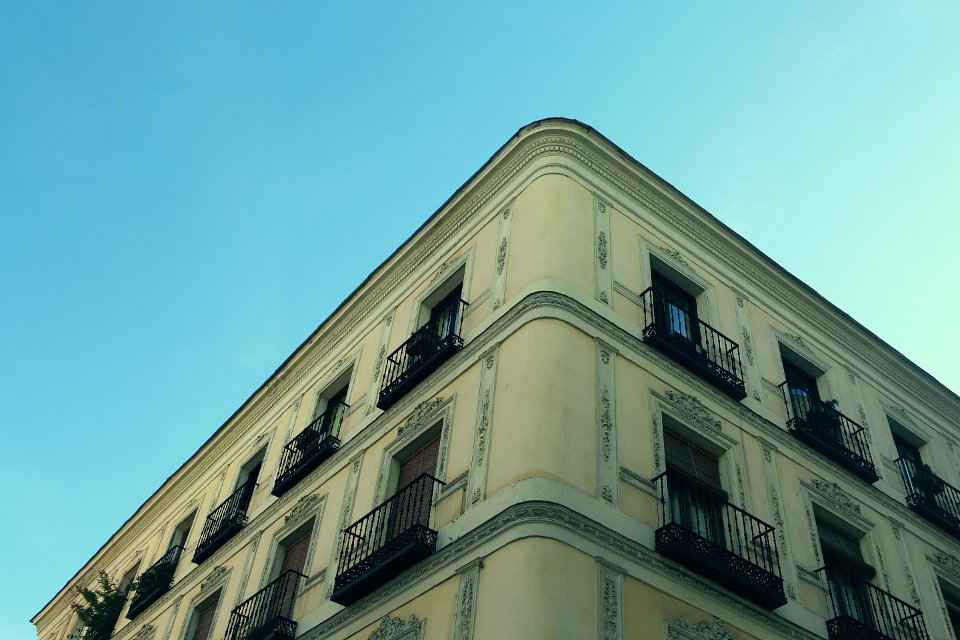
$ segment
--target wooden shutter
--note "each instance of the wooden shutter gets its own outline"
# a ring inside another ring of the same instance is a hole
[[[824,522],[817,520],[817,527],[819,540],[827,565],[841,565],[869,578],[874,575],[875,570],[863,560],[859,541],[853,537]]]
[[[420,450],[409,457],[401,466],[397,485],[397,489],[401,489],[418,477],[424,473],[434,475],[436,471],[440,440],[439,436],[427,444]]]
[[[308,530],[300,537],[287,545],[280,573],[292,570],[302,573],[304,572],[306,558],[310,540],[311,531]]]
[[[668,431],[664,431],[664,442],[666,465],[669,471],[682,473],[696,481],[716,489],[721,490],[721,485],[718,461],[715,457],[702,449],[691,444]]]
[[[199,611],[198,616],[197,625],[194,632],[192,640],[207,640],[211,631],[211,625],[213,620],[215,609],[215,605],[211,605]]]

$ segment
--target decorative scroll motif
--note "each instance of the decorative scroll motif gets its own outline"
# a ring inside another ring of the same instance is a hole
[[[473,439],[473,447],[467,485],[466,496],[469,503],[464,506],[468,508],[480,502],[485,495],[488,463],[487,453],[491,436],[492,416],[494,409],[494,402],[497,365],[496,346],[482,357],[483,366],[480,370],[480,381],[478,395],[478,404]]]
[[[496,266],[498,274],[502,274],[505,266],[507,255],[508,243],[506,238],[503,238],[500,243],[497,251]]]
[[[752,339],[746,327],[742,327],[742,334],[744,354],[746,358],[751,365],[755,364],[754,354],[753,350]]]
[[[837,483],[816,479],[810,481],[810,486],[823,497],[829,500],[836,507],[840,510],[860,516],[861,514],[861,507],[848,496]]]
[[[477,433],[477,462],[482,465],[485,459],[486,447],[486,436],[489,428],[490,416],[491,393],[488,389],[484,394],[481,409],[481,413]]]
[[[503,220],[504,220],[508,219],[511,213],[511,211],[509,207],[503,210],[501,215]]]
[[[392,618],[386,614],[381,620],[380,626],[368,636],[368,640],[420,640],[423,636],[425,621],[419,619],[412,613],[406,621],[396,616]]]
[[[139,631],[137,631],[132,637],[131,635],[131,640],[150,640],[153,638],[156,631],[156,626],[149,624],[144,624]]]
[[[602,214],[606,212],[606,206],[603,202],[598,202],[597,205],[599,212]]]
[[[623,636],[622,611],[623,607],[622,598],[622,569],[610,564],[601,558],[597,558],[598,563],[599,597],[598,607],[599,617],[598,636],[600,640],[622,640]]]
[[[605,303],[609,303],[609,297],[606,291],[601,291],[600,296],[600,300]]]
[[[612,430],[613,428],[611,415],[609,389],[605,384],[601,394],[601,417],[600,424],[601,430],[602,454],[605,461],[609,461],[612,453]]]
[[[668,389],[665,393],[666,398],[673,404],[675,408],[685,414],[690,418],[701,426],[710,429],[721,430],[721,422],[714,417],[696,397]]]
[[[726,628],[723,621],[719,618],[714,618],[710,621],[701,621],[692,627],[685,617],[666,622],[667,632],[666,636],[667,640],[737,640]]]
[[[486,359],[485,361],[485,365],[487,369],[493,368],[492,367],[495,361],[495,357],[493,355],[489,355]]]
[[[453,640],[472,640],[474,632],[479,573],[483,565],[482,558],[477,558],[456,571],[460,576],[458,587],[457,604],[455,615]]]
[[[430,284],[436,283],[444,276],[446,272],[450,267],[452,263],[457,259],[455,258],[449,258],[445,260],[434,274],[430,281]]]
[[[415,432],[426,426],[433,419],[436,412],[445,402],[445,398],[438,397],[434,399],[421,402],[415,407],[411,416],[406,423],[398,428],[397,436],[399,437],[409,432]]]
[[[947,576],[955,582],[960,582],[960,560],[955,556],[943,553],[938,553],[930,558]]]
[[[309,514],[314,507],[321,502],[322,498],[319,494],[310,494],[300,498],[291,511],[284,519],[284,524],[297,521]]]
[[[608,260],[608,249],[607,238],[605,232],[601,231],[598,237],[598,245],[597,249],[599,262],[602,269],[606,269]]]
[[[738,295],[737,297],[736,295],[736,302],[738,307],[740,308],[744,308],[745,304],[743,297]]]
[[[604,365],[609,363],[610,355],[608,351],[604,349],[601,349],[600,354],[601,359]]]
[[[214,568],[204,581],[200,584],[200,592],[203,593],[217,586],[225,580],[231,570],[223,565],[219,565]]]
[[[682,256],[678,251],[670,249],[666,247],[661,246],[660,248],[662,252],[673,260],[687,269],[691,269],[692,268],[689,263],[684,260]]]

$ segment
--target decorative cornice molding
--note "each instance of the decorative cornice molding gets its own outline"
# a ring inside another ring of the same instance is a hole
[[[956,556],[939,552],[932,556],[928,556],[928,560],[933,564],[948,578],[952,580],[956,584],[960,585],[960,559]]]
[[[727,629],[723,621],[716,617],[709,621],[701,621],[692,626],[685,616],[677,619],[666,622],[666,640],[737,640]]]
[[[818,636],[717,586],[708,580],[659,555],[652,549],[605,527],[589,517],[557,504],[536,501],[513,505],[433,554],[412,568],[404,575],[366,596],[300,635],[297,640],[320,640],[328,638],[341,629],[374,611],[402,592],[423,584],[427,577],[454,563],[488,541],[512,528],[537,523],[559,526],[684,586],[696,590],[770,632],[758,637],[777,637],[794,640],[821,640]]]
[[[323,501],[323,496],[316,494],[309,494],[299,498],[291,511],[284,519],[284,525],[295,523],[303,519],[311,513],[317,505]]]
[[[207,576],[205,580],[200,585],[200,592],[205,593],[214,590],[226,582],[232,569],[223,565],[217,565]]]
[[[398,428],[397,433],[397,438],[416,432],[434,422],[439,418],[440,410],[444,405],[446,401],[442,396],[420,402],[414,409],[410,417],[405,423]]]

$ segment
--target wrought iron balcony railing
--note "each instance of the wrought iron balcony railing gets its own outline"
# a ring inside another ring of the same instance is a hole
[[[739,351],[739,345],[714,328],[698,319],[693,327],[686,318],[671,314],[671,306],[657,289],[650,287],[639,295],[644,317],[643,340],[647,342],[707,380],[738,401],[746,397],[742,366]]]
[[[463,340],[460,334],[463,315],[468,303],[462,300],[456,300],[440,311],[398,348],[385,359],[383,378],[377,406],[385,410],[432,372],[451,356],[462,348]]]
[[[432,553],[436,547],[437,531],[429,527],[435,486],[445,484],[429,474],[423,474],[398,491],[395,495],[362,518],[345,529],[338,564],[338,570],[331,599],[345,606],[377,588]]]
[[[895,461],[900,470],[906,492],[906,503],[916,512],[955,536],[960,537],[960,490],[949,484],[931,471],[926,465],[920,466],[910,459],[902,457]]]
[[[725,493],[702,484],[684,474],[670,470],[654,478],[659,490],[659,527],[655,533],[656,550],[660,553],[767,609],[773,609],[786,604],[775,531],[773,527],[727,501]]]
[[[225,640],[294,640],[297,624],[292,618],[301,579],[305,577],[299,572],[289,569],[248,599],[233,609],[227,628]]]
[[[280,496],[306,476],[340,447],[341,441],[332,433],[337,433],[348,405],[336,402],[336,406],[328,407],[326,412],[314,420],[285,446],[282,452],[278,474],[271,494]],[[338,424],[332,424],[335,419]]]
[[[855,572],[840,567],[824,567],[816,571],[826,579],[826,596],[830,619],[826,620],[829,640],[929,640],[921,611],[874,585]]]
[[[247,522],[247,516],[246,512],[256,486],[255,480],[251,479],[237,488],[226,500],[210,513],[206,520],[192,560],[195,564],[200,564],[228,540],[245,526]]]
[[[793,435],[870,483],[876,482],[878,478],[863,427],[837,410],[830,404],[812,397],[803,390],[791,388],[789,382],[785,382],[780,385],[787,411],[787,427]]]
[[[170,589],[172,584],[175,571],[183,550],[182,546],[178,545],[171,548],[156,562],[142,573],[137,580],[137,588],[130,602],[126,618],[132,620]]]

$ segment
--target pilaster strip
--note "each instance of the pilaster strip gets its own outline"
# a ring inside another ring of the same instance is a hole
[[[472,458],[468,480],[465,507],[465,511],[482,501],[485,496],[493,413],[499,343],[481,356],[481,370]]]
[[[880,460],[880,456],[876,450],[869,425],[862,393],[858,381],[858,376],[854,370],[849,367],[845,367],[848,379],[852,388],[856,402],[861,426],[863,426],[868,448],[873,460]],[[883,479],[885,471],[882,464],[877,464],[875,467],[877,474]]]
[[[763,457],[763,470],[768,491],[767,495],[770,512],[772,515],[779,555],[781,574],[784,581],[784,586],[788,597],[794,600],[798,599],[799,579],[796,565],[793,559],[791,546],[787,537],[788,534],[785,521],[781,489],[776,461],[776,446],[761,438],[760,441]]]
[[[624,570],[598,557],[598,639],[603,640],[623,640],[623,578]]]
[[[504,305],[508,259],[509,255],[510,232],[512,221],[512,202],[500,212],[498,219],[498,228],[496,244],[496,254],[491,289],[491,309],[495,311]]]
[[[615,363],[617,352],[615,348],[596,337],[597,349],[596,413],[597,435],[596,452],[597,496],[615,505],[619,503],[619,468],[617,450],[615,379]]]
[[[330,559],[327,565],[329,579],[325,581],[324,598],[328,600],[332,593],[338,565],[339,556],[343,540],[343,531],[350,523],[362,459],[364,450],[360,450],[351,462],[344,491],[340,514],[335,535],[335,542],[332,547]]]
[[[898,556],[902,564],[903,569],[913,603],[917,608],[921,608],[921,602],[917,587],[912,564],[910,560],[906,542],[903,533],[904,524],[893,518],[889,518],[892,529]]]
[[[478,557],[457,570],[459,578],[454,624],[453,640],[472,640],[474,635],[477,595],[478,591],[480,570],[483,566],[482,557]]]
[[[243,570],[234,601],[234,607],[245,599],[246,587],[248,583],[257,549],[264,530],[260,530],[254,535],[248,548],[247,557],[246,557]]]
[[[396,312],[396,307],[393,307],[384,318],[373,372],[366,396],[366,406],[364,410],[364,415],[370,415],[376,407],[380,386],[380,377],[385,359],[387,355],[387,350],[393,322]]]
[[[282,445],[286,445],[292,439],[292,435],[295,428],[297,419],[301,405],[303,402],[305,394],[301,394],[301,396],[297,399],[292,408],[291,415],[287,422],[283,441]]]
[[[169,640],[180,605],[183,599],[182,595],[177,598],[173,604],[171,613],[168,619],[165,631],[164,630],[163,640]]]
[[[612,266],[610,258],[611,243],[610,238],[610,223],[609,204],[603,201],[595,194],[594,202],[595,222],[595,263],[596,285],[596,299],[604,303],[612,306],[612,293],[613,287]]]
[[[756,361],[752,328],[750,323],[748,306],[751,301],[740,291],[734,290],[736,316],[740,330],[740,335],[736,340],[740,343],[741,361],[750,393],[755,400],[762,402],[762,381]]]

